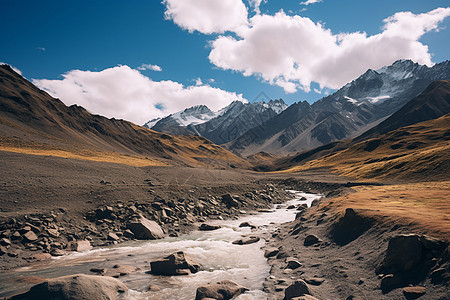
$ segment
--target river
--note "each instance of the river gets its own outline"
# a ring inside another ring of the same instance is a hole
[[[310,206],[312,201],[321,196],[314,194],[309,194],[291,190],[295,198],[283,204],[274,206],[270,212],[259,212],[245,215],[236,220],[222,220],[210,221],[206,223],[221,225],[220,229],[212,231],[196,231],[177,237],[169,237],[164,239],[151,241],[137,241],[124,243],[118,246],[98,249],[80,253],[73,253],[47,261],[34,263],[24,267],[0,273],[0,296],[5,296],[20,292],[33,284],[24,284],[34,277],[49,278],[78,273],[93,274],[88,271],[93,267],[110,268],[117,264],[124,265],[131,265],[140,268],[137,272],[119,278],[131,289],[119,299],[194,299],[197,287],[208,283],[229,279],[247,287],[251,290],[236,299],[267,299],[267,295],[262,290],[264,280],[269,274],[270,268],[261,248],[265,243],[263,239],[256,243],[248,245],[233,245],[232,241],[240,239],[242,235],[251,233],[257,235],[265,231],[275,228],[277,224],[288,222],[295,219],[296,209],[286,209],[290,205],[297,205],[305,203]],[[202,265],[202,271],[188,276],[154,276],[148,273],[150,261],[162,258],[181,249]],[[239,224],[246,221],[255,224],[259,228],[253,231],[248,227],[240,228]],[[159,287],[158,291],[148,291],[150,285]],[[303,196],[307,200],[300,200]]]

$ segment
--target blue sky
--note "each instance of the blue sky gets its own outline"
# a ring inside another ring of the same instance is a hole
[[[277,61],[262,67],[251,61],[253,54],[233,60],[226,55],[239,55],[246,49],[252,49],[251,41],[262,36],[249,32],[244,34],[240,29],[207,33],[183,18],[182,6],[175,12],[177,1],[171,0],[164,3],[155,0],[141,1],[37,1],[3,0],[1,6],[0,30],[3,42],[0,47],[0,60],[21,70],[23,75],[68,104],[78,103],[96,113],[128,119],[139,123],[143,120],[173,112],[196,101],[183,102],[177,98],[170,98],[174,92],[166,93],[163,87],[158,86],[162,92],[146,95],[158,97],[145,111],[146,115],[138,118],[135,114],[120,114],[126,103],[121,106],[112,101],[110,109],[102,110],[109,99],[100,99],[98,104],[94,106],[95,96],[85,100],[70,99],[67,81],[63,92],[59,84],[65,78],[61,75],[76,70],[98,72],[120,66],[128,66],[131,70],[120,70],[129,75],[144,63],[161,67],[162,71],[144,70],[138,71],[151,79],[152,83],[164,81],[180,84],[185,88],[197,85],[209,86],[217,89],[197,91],[188,97],[209,97],[219,90],[234,93],[252,102],[261,91],[273,99],[282,98],[289,104],[303,100],[313,102],[362,72],[359,71],[384,62],[373,58],[365,58],[358,62],[359,66],[339,80],[327,77],[326,72],[337,78],[339,65],[327,71],[322,67],[303,73],[301,59],[294,63],[295,73],[276,66]],[[307,5],[288,0],[279,1],[269,0],[260,4],[260,16],[274,16],[282,10],[277,19],[286,21],[286,26],[299,20],[290,17],[296,16],[309,19],[314,24],[320,23],[331,34],[365,32],[369,37],[383,32],[384,20],[399,12],[410,12],[415,15],[428,13],[440,7],[448,7],[449,1],[425,1],[383,0],[371,1],[345,0],[335,1],[327,0]],[[435,21],[440,31],[428,30],[416,40],[428,48],[428,54],[434,64],[449,59],[450,36],[449,32],[450,18],[445,16]],[[236,48],[234,42],[229,45],[234,48],[212,46],[221,37],[237,40],[248,40],[244,48]],[[403,57],[400,47],[399,53],[391,58],[415,58],[424,62],[427,58],[425,54],[412,50]],[[248,20],[255,16],[254,9],[247,0],[242,0],[248,11]],[[230,101],[234,94],[226,95],[222,93],[217,105]],[[270,26],[272,19],[259,20],[261,31]],[[268,34],[267,51],[274,51],[273,38]],[[170,18],[164,18],[169,4],[175,10]],[[115,73],[109,77],[120,81],[119,69]],[[300,46],[305,40],[293,41],[293,46]],[[161,111],[154,107],[157,103],[166,110]],[[291,47],[281,40],[280,47]],[[214,52],[217,57],[212,60],[208,57]],[[174,106],[164,101],[180,102]],[[82,93],[90,93],[87,85]],[[130,102],[130,106],[139,106],[139,103]],[[271,72],[271,65],[278,71]],[[313,48],[307,51],[314,54]],[[81,85],[89,84],[82,80]],[[234,3],[241,0],[229,0]],[[315,43],[309,40],[307,44]]]

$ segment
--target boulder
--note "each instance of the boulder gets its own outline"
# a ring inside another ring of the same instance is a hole
[[[287,268],[292,269],[296,269],[302,266],[302,265],[299,261],[294,258],[291,257],[286,259],[287,267]]]
[[[237,207],[239,206],[239,202],[232,196],[230,194],[226,194],[222,196],[222,202],[229,207]]]
[[[320,240],[317,236],[313,235],[310,235],[306,236],[306,237],[304,241],[304,246],[310,246],[316,244],[320,242]]]
[[[255,243],[259,241],[260,239],[259,237],[255,236],[251,236],[247,237],[243,237],[243,238],[232,242],[232,244],[243,245],[245,245]]]
[[[206,286],[201,286],[197,288],[195,300],[199,300],[206,299],[210,298],[211,299],[225,300],[232,299],[237,296],[244,293],[249,290],[247,288],[229,280],[225,280],[220,282],[204,285]]]
[[[308,286],[305,281],[301,280],[298,280],[285,289],[285,295],[284,300],[289,300],[294,298],[297,297],[305,295],[311,295],[311,292]]]
[[[403,288],[403,293],[407,300],[408,299],[416,299],[422,296],[426,293],[426,289],[423,287],[417,286],[413,286],[411,287],[407,287]]]
[[[157,275],[171,276],[174,275],[187,275],[198,272],[201,266],[182,251],[179,251],[168,256],[161,260],[150,262],[151,272],[152,274]]]
[[[164,237],[164,233],[162,229],[156,222],[149,220],[144,217],[140,216],[140,219],[130,220],[126,225],[129,230],[133,233],[135,238],[143,240],[151,239],[150,240],[156,239],[160,239]]]
[[[12,297],[11,300],[19,300],[23,299],[32,300],[48,299],[69,300],[77,299],[78,300],[89,300],[93,299],[104,300],[112,300],[117,299],[117,294],[127,291],[128,289],[122,282],[114,278],[101,276],[80,274],[64,276],[47,280],[32,287],[28,292]]]
[[[216,230],[221,228],[221,226],[219,225],[215,225],[207,224],[203,223],[199,228],[200,231],[211,231]]]
[[[238,226],[241,227],[249,227],[253,229],[257,228],[256,227],[256,225],[250,222],[243,222]]]
[[[73,251],[81,252],[90,250],[93,248],[88,240],[81,240],[79,241],[73,241],[69,243],[68,248]]]
[[[390,273],[395,273],[399,272],[408,271],[412,269],[416,266],[421,263],[423,246],[418,235],[411,234],[409,235],[398,235],[391,238],[388,244],[388,248],[384,259],[382,263],[384,270]]]

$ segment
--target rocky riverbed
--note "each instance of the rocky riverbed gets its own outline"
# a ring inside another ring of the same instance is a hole
[[[152,236],[141,236],[136,234],[131,225],[133,221],[143,218],[153,221],[162,227],[167,236],[174,237],[193,229],[194,222],[203,222],[209,219],[231,219],[244,214],[249,210],[268,208],[275,203],[280,203],[290,199],[293,195],[268,183],[263,189],[250,191],[240,194],[207,195],[198,198],[190,197],[174,199],[165,199],[158,197],[151,202],[135,202],[127,203],[118,201],[109,205],[103,205],[86,213],[82,219],[75,223],[70,215],[66,214],[64,209],[53,210],[46,214],[34,214],[21,216],[4,220],[0,225],[0,254],[3,268],[17,266],[31,261],[47,259],[53,256],[61,256],[70,251],[82,252],[95,247],[102,247],[136,239],[152,239]]]

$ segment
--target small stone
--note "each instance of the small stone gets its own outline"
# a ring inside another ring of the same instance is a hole
[[[292,269],[296,269],[302,266],[302,265],[299,261],[294,258],[291,257],[286,259],[287,267],[287,268]]]
[[[305,279],[305,281],[309,284],[317,286],[321,285],[325,280],[326,279],[321,278],[313,277],[311,278]]]
[[[306,236],[306,237],[304,241],[304,246],[310,246],[316,244],[320,242],[320,240],[317,236],[313,235],[310,235]]]
[[[24,237],[27,241],[32,242],[37,240],[38,238],[34,232],[30,230],[31,231],[29,231],[24,234]]]
[[[39,261],[42,260],[46,260],[51,258],[52,256],[51,254],[47,253],[38,253],[40,254],[35,254],[33,257],[34,259]]]
[[[6,238],[2,238],[0,241],[0,245],[4,246],[8,246],[11,245],[11,241],[10,240]]]
[[[268,248],[265,252],[264,257],[268,258],[276,256],[279,252],[279,249],[277,248]]]
[[[91,267],[90,272],[97,273],[99,275],[105,274],[106,273],[108,269],[104,268],[92,268]]]
[[[200,231],[211,231],[216,230],[221,228],[221,226],[219,225],[202,224],[201,224],[201,226],[199,228]]]
[[[255,236],[251,236],[249,237],[245,237],[243,238],[232,242],[232,244],[242,245],[246,245],[258,242],[260,239],[260,238]]]
[[[426,289],[424,287],[416,286],[414,287],[407,287],[403,288],[403,293],[407,299],[416,299],[422,296],[426,293]]]
[[[257,228],[256,227],[256,225],[250,222],[243,222],[238,226],[241,227],[249,227],[253,229]]]
[[[110,232],[109,231],[107,238],[108,240],[117,241],[119,240],[119,238],[116,233]]]
[[[61,256],[65,255],[65,252],[63,250],[59,249],[54,249],[49,253],[53,256]]]
[[[52,237],[57,238],[59,237],[59,233],[57,229],[53,229],[49,228],[51,229],[47,229],[47,233]]]

